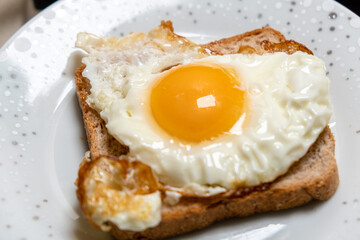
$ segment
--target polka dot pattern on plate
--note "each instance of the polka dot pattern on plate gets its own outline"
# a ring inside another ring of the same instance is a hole
[[[280,31],[289,39],[293,39],[309,47],[317,57],[324,59],[327,69],[327,75],[331,81],[331,92],[335,113],[331,123],[337,142],[346,139],[346,144],[340,142],[337,146],[349,145],[359,143],[360,135],[360,32],[360,18],[332,0],[277,0],[273,1],[263,0],[147,1],[135,0],[131,1],[91,0],[85,1],[66,0],[57,2],[34,19],[0,50],[0,213],[7,218],[0,218],[0,239],[86,239],[90,236],[95,236],[99,239],[110,239],[109,235],[100,233],[83,218],[76,199],[74,183],[79,164],[87,147],[86,138],[82,125],[81,114],[77,104],[73,81],[74,71],[81,63],[82,52],[74,48],[76,33],[86,31],[99,35],[122,37],[132,32],[147,31],[167,19],[172,20],[177,33],[199,43],[203,43],[266,26],[272,27]],[[349,149],[336,149],[339,167],[342,173],[341,186],[337,195],[316,211],[306,211],[311,218],[326,223],[329,229],[342,229],[332,234],[335,239],[347,239],[343,229],[350,233],[359,227],[359,193],[351,191],[355,179],[360,180],[354,166],[350,165],[360,153],[357,147]],[[220,237],[214,230],[213,240],[235,235],[240,228],[254,230],[254,226],[268,226],[277,221],[270,215],[264,218],[257,216],[250,222],[243,222]],[[313,224],[301,215],[293,219],[284,213],[280,219],[293,229],[286,238],[307,238],[294,227],[300,223],[310,228]],[[331,222],[319,215],[322,209],[334,210]]]

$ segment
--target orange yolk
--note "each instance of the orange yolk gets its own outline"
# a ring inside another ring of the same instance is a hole
[[[180,66],[170,70],[159,78],[152,90],[150,103],[153,116],[159,126],[172,136],[180,140],[188,142],[199,142],[213,139],[220,135],[228,132],[240,118],[244,112],[245,91],[240,89],[240,84],[233,73],[220,66],[201,63]]]

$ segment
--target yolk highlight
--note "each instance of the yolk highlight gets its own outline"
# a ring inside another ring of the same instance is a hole
[[[184,141],[191,142],[199,142],[213,139],[220,135],[228,132],[240,118],[244,111],[245,91],[240,89],[240,84],[234,75],[224,68],[218,65],[202,64],[191,64],[181,66],[170,70],[158,79],[151,93],[150,105],[153,116],[159,126],[172,136]]]

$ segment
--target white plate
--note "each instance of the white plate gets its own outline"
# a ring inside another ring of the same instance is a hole
[[[316,202],[294,209],[273,213],[266,213],[242,219],[235,219],[216,224],[204,230],[183,236],[180,238],[217,239],[360,239],[360,100],[360,18],[334,1],[311,0],[295,1],[244,0],[164,1],[157,0],[151,1],[69,0],[58,2],[38,15],[19,31],[0,51],[0,239],[18,240],[45,239],[110,239],[109,235],[102,233],[90,225],[81,214],[76,198],[74,184],[79,164],[87,148],[80,111],[76,99],[73,78],[74,70],[80,63],[81,53],[73,47],[77,31],[86,31],[101,35],[123,36],[132,31],[147,31],[159,24],[161,19],[169,19],[173,21],[176,32],[198,42],[204,42],[233,35],[268,24],[284,33],[289,38],[305,44],[326,62],[331,80],[331,96],[335,112],[331,123],[336,139],[336,153],[340,174],[340,185],[335,195],[326,202]]]

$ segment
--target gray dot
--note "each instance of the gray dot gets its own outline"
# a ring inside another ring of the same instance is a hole
[[[26,38],[21,37],[21,38],[16,39],[14,43],[14,46],[17,51],[23,52],[28,51],[31,47],[31,42]]]
[[[36,135],[36,132],[34,131],[31,133],[34,135]]]
[[[197,22],[196,18],[195,20],[194,18],[193,23],[196,24]]]
[[[37,54],[36,53],[32,53],[31,56],[33,58],[37,58]]]
[[[7,223],[6,228],[10,229],[11,227],[12,226],[8,224]]]
[[[181,4],[180,6],[179,4],[177,7],[178,10],[181,10],[182,8]]]
[[[11,75],[10,73],[10,78],[15,79],[16,78],[16,74],[12,73]]]
[[[346,35],[346,38],[350,38],[350,35]]]
[[[241,10],[239,9],[236,11],[239,13],[241,13]]]
[[[322,30],[322,28],[319,28],[318,31],[321,32]]]
[[[60,28],[57,30],[61,33],[65,32],[64,31],[64,29]]]
[[[288,25],[290,25],[290,22],[285,23]]]
[[[34,207],[39,208],[40,208],[40,204],[39,206],[38,204]]]
[[[329,63],[329,66],[333,66],[333,63]]]
[[[337,14],[334,12],[330,12],[329,14],[329,18],[332,19],[336,19],[337,18]]]
[[[46,24],[50,25],[51,23],[51,21],[47,20],[46,19]]]
[[[332,54],[332,50],[328,50],[327,53],[327,55],[331,55]]]
[[[16,146],[17,144],[18,146],[18,142],[16,141],[12,141],[12,145]]]
[[[213,9],[212,14],[215,15],[216,13],[215,9],[214,11]]]
[[[37,216],[33,216],[32,220],[33,219],[35,221],[39,220],[39,217]]]
[[[190,16],[194,14],[190,11],[189,14]]]
[[[345,201],[343,201],[342,204],[345,205],[348,203]]]
[[[34,29],[36,33],[43,33],[44,32],[42,28],[40,27],[35,27],[35,29]]]
[[[55,18],[56,14],[55,12],[51,10],[52,11],[45,11],[43,15],[43,17],[47,19],[51,19]]]
[[[332,25],[329,29],[331,30],[329,31],[334,31],[335,29],[334,25],[333,27]]]
[[[293,1],[292,0],[291,5],[295,6],[293,5],[296,5],[296,3],[297,2]]]
[[[261,19],[262,18],[262,14],[260,12],[257,16],[257,18]]]

